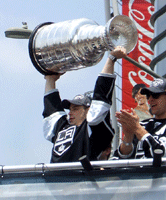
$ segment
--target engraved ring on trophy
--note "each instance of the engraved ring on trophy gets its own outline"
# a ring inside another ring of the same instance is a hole
[[[35,28],[30,37],[29,42],[29,52],[31,60],[33,64],[38,71],[44,75],[48,75],[58,73],[63,73],[67,71],[76,70],[87,67],[93,66],[100,62],[104,55],[105,51],[109,51],[113,50],[117,46],[121,46],[125,47],[128,53],[132,51],[135,47],[137,42],[137,29],[133,21],[129,17],[122,15],[118,15],[113,18],[109,20],[105,26],[100,26],[95,22],[89,19],[84,18],[56,23],[52,23],[50,22],[41,24]]]

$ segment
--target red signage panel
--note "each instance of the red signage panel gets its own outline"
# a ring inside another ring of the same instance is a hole
[[[140,63],[142,65],[148,68],[153,56],[153,52],[150,47],[150,42],[153,38],[153,36],[154,30],[150,22],[151,15],[153,14],[154,10],[154,6],[150,3],[148,1],[142,0],[123,0],[122,3],[122,14],[125,15],[129,16],[131,20],[133,20],[137,28],[138,32],[138,40],[137,44],[135,48],[128,56]],[[122,108],[124,109],[135,108],[137,105],[134,98],[132,98],[132,93],[133,87],[137,85],[138,84],[145,84],[146,86],[150,85],[150,84],[153,79],[153,77],[146,72],[135,66],[128,61],[124,59],[123,58],[122,65]]]

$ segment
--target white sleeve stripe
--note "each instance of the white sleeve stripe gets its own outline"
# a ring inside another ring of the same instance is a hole
[[[116,76],[115,74],[102,73],[99,73],[98,77],[99,76],[107,77],[114,78],[115,80]]]
[[[87,125],[88,133],[89,139],[92,134],[92,131],[89,125]]]
[[[103,121],[108,130],[112,133],[113,137],[114,136],[114,132],[113,131],[106,122],[105,120]]]
[[[159,137],[159,140],[164,147],[165,150],[166,148],[166,138],[165,137],[161,137],[160,139]],[[166,156],[166,150],[164,156],[165,158]]]
[[[52,141],[52,139],[54,136],[53,129],[54,129],[57,122],[62,116],[66,115],[67,114],[63,111],[59,112],[54,113],[48,117],[44,118],[43,121],[43,128],[45,140],[46,139],[50,141]]]
[[[151,156],[153,157],[153,153],[152,146],[148,139],[148,136],[152,136],[151,137],[153,136],[149,133],[145,134],[141,139],[141,141],[146,141],[148,143],[150,151]],[[160,143],[156,140],[154,139],[156,138],[152,138],[157,142],[155,143],[159,143],[158,144]]]
[[[112,90],[113,90],[114,84],[111,84],[110,90],[109,91],[107,95],[106,96],[107,100],[108,98],[108,97]]]
[[[153,153],[152,146],[149,141],[147,137],[145,140],[148,144],[150,148],[150,153],[153,158]]]
[[[165,125],[157,131],[154,133],[157,135],[162,135],[163,132],[164,134],[166,127],[166,125]]]
[[[144,141],[148,136],[152,136],[151,135],[150,133],[146,133],[141,139],[141,141]]]
[[[92,100],[91,106],[92,105],[96,106],[100,106],[107,107],[109,109],[110,108],[110,104],[107,103],[99,100]]]
[[[44,96],[46,96],[52,93],[57,92],[58,92],[58,89],[53,89],[49,91],[44,94]]]
[[[110,108],[110,105],[106,103],[101,101],[93,100],[87,115],[87,120],[90,126],[91,125],[96,125],[103,121],[105,118]]]
[[[53,118],[57,118],[58,116],[58,119],[60,115],[60,117],[66,115],[66,112],[64,111],[60,111],[55,113],[54,113],[49,116],[44,118],[43,121],[47,121],[52,119]]]

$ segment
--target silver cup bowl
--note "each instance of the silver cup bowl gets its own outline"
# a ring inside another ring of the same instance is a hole
[[[137,42],[137,29],[135,25],[132,20],[128,17],[123,15],[118,15],[113,18],[109,20],[105,26],[100,26],[95,22],[89,19],[84,18],[56,23],[52,23],[50,22],[41,24],[35,28],[30,37],[29,42],[29,52],[31,60],[36,69],[41,73],[45,75],[53,74],[58,73],[63,73],[67,71],[76,70],[87,67],[93,66],[100,62],[103,57],[105,52],[113,50],[117,46],[121,46],[125,47],[128,53],[132,51],[135,47]]]

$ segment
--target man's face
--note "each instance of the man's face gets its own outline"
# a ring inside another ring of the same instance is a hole
[[[156,119],[162,119],[166,118],[166,96],[165,94],[161,94],[157,99],[153,98],[151,94],[148,100],[151,110],[152,114],[154,114]]]
[[[82,123],[86,118],[87,113],[89,109],[90,108],[85,108],[85,107],[81,105],[77,105],[71,104],[69,110],[70,110],[69,113],[69,121],[71,125],[73,125],[80,126]]]

